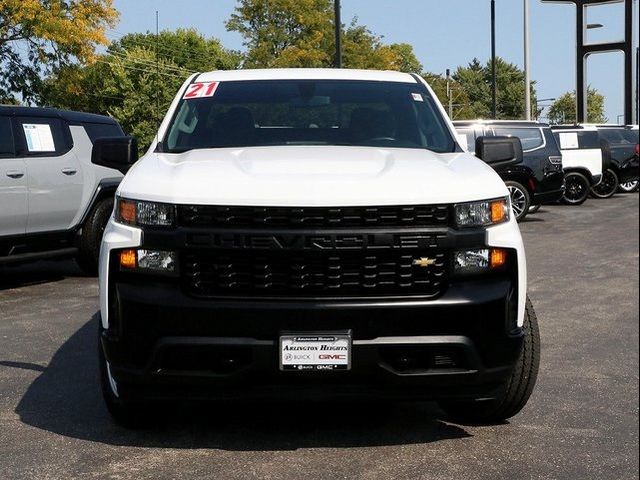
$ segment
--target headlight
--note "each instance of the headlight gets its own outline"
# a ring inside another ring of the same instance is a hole
[[[501,199],[466,203],[455,205],[455,219],[457,227],[472,227],[489,226],[505,222],[509,220],[511,207],[509,197],[506,197]]]
[[[453,258],[454,273],[457,275],[469,275],[481,273],[487,271],[499,269],[505,266],[507,262],[508,254],[507,250],[499,248],[483,248],[485,249],[464,250],[458,251],[454,253]]]
[[[167,274],[168,275],[176,274],[178,270],[177,266],[178,262],[176,252],[170,251],[165,251],[142,249],[128,249],[119,251],[119,262],[121,271],[138,271]]]
[[[116,199],[115,220],[120,223],[133,226],[151,226],[172,227],[175,223],[175,206],[168,204],[152,202],[133,200],[117,197]]]

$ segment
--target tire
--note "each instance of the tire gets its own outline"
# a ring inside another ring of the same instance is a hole
[[[540,360],[540,338],[538,322],[531,302],[527,297],[525,317],[523,328],[524,337],[522,350],[518,359],[500,397],[492,400],[474,401],[443,401],[439,402],[440,407],[447,413],[450,418],[461,423],[478,424],[492,424],[501,423],[519,413],[524,407],[533,391],[537,378]]]
[[[540,210],[541,206],[540,204],[536,205],[533,205],[529,207],[528,214],[534,214],[538,212]]]
[[[520,183],[513,181],[506,181],[505,183],[509,191],[511,199],[512,207],[516,220],[519,222],[525,218],[529,211],[531,204],[530,196],[528,190]]]
[[[111,198],[107,198],[98,202],[91,211],[82,228],[82,233],[80,239],[79,252],[76,261],[84,272],[91,275],[97,274],[98,270],[99,255],[101,242],[104,231],[113,209],[114,200]]]
[[[108,411],[115,422],[123,427],[133,429],[147,427],[151,425],[154,419],[154,406],[147,402],[132,399],[132,394],[125,391],[125,386],[117,384],[118,395],[117,396],[110,382],[114,381],[110,376],[100,339],[98,337],[98,351],[99,365],[100,383],[103,399]],[[123,394],[126,394],[128,401],[122,398]]]
[[[566,187],[565,192],[561,200],[561,202],[567,205],[580,205],[586,201],[590,192],[590,183],[586,176],[578,172],[568,172],[565,176]]]
[[[619,184],[619,179],[616,173],[612,169],[607,169],[603,174],[602,181],[597,185],[591,188],[591,194],[593,197],[603,199],[612,197],[616,192],[618,188]]]
[[[621,183],[618,188],[619,192],[624,193],[633,193],[638,191],[640,185],[640,181],[637,179],[627,182]]]

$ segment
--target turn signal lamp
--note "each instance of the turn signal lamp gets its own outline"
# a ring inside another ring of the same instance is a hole
[[[121,268],[128,269],[136,269],[137,258],[136,251],[132,249],[128,249],[120,252],[119,261],[120,259],[120,264]]]

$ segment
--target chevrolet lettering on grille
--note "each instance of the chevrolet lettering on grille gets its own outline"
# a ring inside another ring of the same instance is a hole
[[[284,250],[334,250],[363,249],[413,249],[436,248],[440,239],[445,237],[445,234],[422,233],[384,233],[348,234],[261,234],[215,233],[213,234],[188,234],[187,239],[187,245],[224,249]]]

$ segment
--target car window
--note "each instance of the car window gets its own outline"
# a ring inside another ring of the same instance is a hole
[[[562,150],[587,149],[600,149],[600,139],[597,131],[555,131],[554,135]]]
[[[0,117],[0,157],[7,157],[15,155],[15,151],[11,121],[9,117]]]
[[[598,130],[600,137],[606,140],[610,143],[615,145],[634,144],[638,144],[638,130],[632,130],[621,128],[602,128]]]
[[[223,81],[212,87],[212,83],[191,85],[178,106],[162,145],[164,151],[176,153],[192,149],[208,148],[285,145],[328,145],[424,148],[440,152],[453,152],[456,144],[433,100],[425,87],[417,83],[330,80]]]
[[[521,140],[522,146],[525,151],[536,149],[544,145],[544,139],[542,132],[539,128],[518,128],[495,126],[493,128],[496,136],[518,137]]]
[[[17,138],[20,153],[29,156],[53,156],[60,155],[71,149],[72,145],[68,131],[68,127],[58,118],[35,117],[19,117],[15,119],[17,128]]]
[[[113,137],[119,137],[124,135],[123,131],[118,124],[96,123],[83,123],[84,128],[92,143],[98,138]]]

